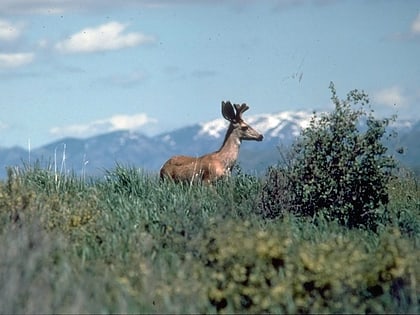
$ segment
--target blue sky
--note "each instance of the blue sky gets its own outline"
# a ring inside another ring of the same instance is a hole
[[[329,86],[330,80],[335,83],[339,96],[343,97],[354,88],[365,90],[371,98],[376,115],[398,114],[400,118],[420,118],[420,1],[298,0],[121,0],[0,0],[0,147],[23,146],[37,147],[63,137],[85,137],[120,129],[137,130],[151,135],[220,117],[220,101],[247,102],[251,108],[247,115],[294,110],[323,110],[331,108]]]

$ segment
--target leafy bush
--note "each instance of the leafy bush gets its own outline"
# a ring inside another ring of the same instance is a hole
[[[388,207],[389,211],[388,212],[389,220],[404,234],[413,237],[420,235],[420,199],[419,178],[414,175],[413,173],[406,170],[400,170],[398,176],[392,179],[389,186],[389,191],[390,201]]]
[[[257,212],[263,216],[263,217],[273,219],[279,216],[283,216],[293,208],[290,190],[290,181],[287,170],[280,167],[270,167],[267,172],[265,182],[261,191],[260,201],[258,207]]]
[[[324,234],[310,226],[296,227],[297,222],[292,219],[284,222],[279,226],[272,226],[264,230],[255,229],[250,222],[239,223],[229,222],[220,230],[210,232],[206,253],[210,282],[208,293],[209,299],[219,312],[280,313],[377,313],[414,312],[419,304],[419,291],[417,284],[420,274],[416,265],[420,257],[419,252],[411,253],[412,245],[400,235],[398,231],[382,234],[375,247],[357,233]],[[308,240],[303,237],[306,232],[303,228],[310,230],[312,238],[318,234],[320,239],[315,242],[313,238]]]
[[[285,170],[271,170],[268,174],[268,178],[262,198],[261,206],[265,213],[278,213],[282,202],[284,193],[290,194],[286,200],[290,201],[289,210],[299,214],[312,217],[321,214],[328,219],[337,220],[348,227],[355,227],[364,226],[375,230],[380,214],[380,208],[388,203],[387,185],[392,171],[396,164],[393,158],[385,155],[387,148],[380,142],[391,119],[378,120],[374,118],[373,111],[367,112],[365,108],[369,103],[368,96],[363,92],[356,90],[349,92],[345,100],[341,100],[337,97],[334,85],[330,83],[330,88],[332,95],[332,101],[335,107],[334,111],[318,116],[314,115],[308,128],[304,129],[292,149],[293,159],[289,168]],[[361,126],[367,130],[361,131]],[[359,108],[353,109],[357,104]],[[283,191],[286,186],[287,190]]]

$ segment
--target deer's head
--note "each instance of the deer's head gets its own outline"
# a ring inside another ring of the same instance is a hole
[[[250,126],[242,119],[242,114],[250,108],[245,104],[240,105],[236,104],[232,105],[230,101],[224,102],[223,100],[222,105],[222,114],[224,118],[230,122],[230,126],[231,132],[236,134],[239,140],[248,140],[263,141],[263,135],[258,132]]]

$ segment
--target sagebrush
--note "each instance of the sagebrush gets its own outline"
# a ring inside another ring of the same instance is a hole
[[[333,82],[330,86],[334,108],[333,112],[313,116],[308,128],[303,129],[300,136],[294,144],[291,150],[292,159],[288,163],[287,167],[271,168],[267,175],[267,182],[263,192],[261,204],[262,212],[268,216],[276,216],[287,210],[299,215],[314,217],[321,215],[331,220],[336,220],[347,227],[366,227],[374,230],[385,216],[386,207],[388,203],[388,184],[397,165],[394,158],[387,153],[387,149],[382,141],[386,134],[389,122],[395,118],[378,119],[374,117],[373,110],[368,110],[369,99],[367,94],[362,91],[354,90],[348,93],[344,100],[338,99]]]

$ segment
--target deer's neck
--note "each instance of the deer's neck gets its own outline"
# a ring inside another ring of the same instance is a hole
[[[226,170],[231,170],[237,159],[241,142],[241,140],[234,131],[232,124],[230,124],[224,140],[223,144],[220,149],[216,153],[221,161],[222,160]]]

